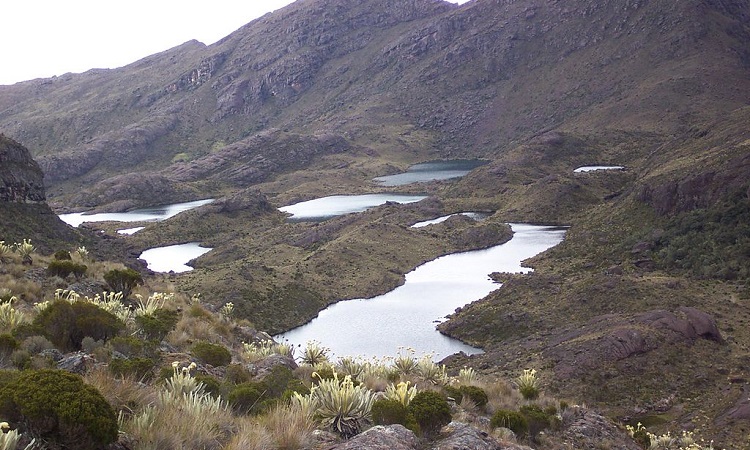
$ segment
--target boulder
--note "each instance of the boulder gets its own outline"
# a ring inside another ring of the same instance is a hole
[[[432,450],[462,450],[466,449],[479,450],[506,450],[516,449],[520,450],[528,447],[502,445],[485,432],[464,423],[453,421],[441,429],[439,438],[431,447]]]
[[[416,450],[418,447],[418,440],[415,434],[403,426],[398,424],[384,426],[375,426],[345,442],[332,447],[328,450]]]

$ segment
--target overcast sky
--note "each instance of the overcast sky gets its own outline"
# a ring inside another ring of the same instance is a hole
[[[184,0],[15,0],[3,2],[0,30],[0,85],[72,72],[79,73],[94,68],[112,68],[124,66],[146,56],[166,50],[194,38],[206,44],[212,44],[254,19],[289,4],[293,0],[210,0],[206,1]],[[464,3],[468,0],[450,0],[455,3]]]

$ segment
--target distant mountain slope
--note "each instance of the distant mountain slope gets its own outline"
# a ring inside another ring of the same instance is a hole
[[[436,0],[370,0],[356,3],[342,0],[302,0],[252,22],[211,47],[193,41],[122,68],[0,86],[0,130],[29,146],[39,161],[57,201],[90,208],[92,196],[101,204],[122,199],[94,196],[116,181],[100,182],[113,176],[162,169],[172,173],[172,165],[202,159],[261,131],[277,128],[299,134],[337,134],[352,145],[371,147],[370,155],[393,158],[393,154],[448,156],[496,156],[523,140],[550,129],[617,136],[621,132],[666,140],[747,104],[750,99],[749,5],[742,1],[692,0],[677,3],[665,0],[539,2],[534,0],[502,1],[478,0],[459,6]],[[165,175],[164,198],[188,197],[208,186],[185,187],[183,182]],[[70,198],[74,185],[77,192],[82,182],[93,194]],[[280,173],[297,168],[279,164],[271,173]],[[251,164],[240,158],[238,166]]]

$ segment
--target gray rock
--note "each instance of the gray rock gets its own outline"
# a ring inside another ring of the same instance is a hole
[[[63,359],[63,354],[58,350],[54,348],[50,349],[46,349],[39,352],[39,355],[46,358],[50,358],[53,361],[57,362]]]
[[[508,448],[502,446],[494,439],[484,432],[464,423],[453,421],[441,429],[440,436],[436,443],[431,448],[434,450],[497,450]]]
[[[285,356],[277,354],[273,354],[248,366],[249,371],[253,374],[254,378],[261,379],[270,374],[276,366],[284,366],[291,370],[295,370],[298,366],[292,357]]]
[[[563,412],[563,428],[555,438],[562,448],[574,448],[580,450],[590,450],[601,449],[603,443],[608,444],[607,448],[622,450],[639,450],[641,447],[628,435],[626,431],[620,428],[608,419],[596,412],[582,407],[572,407]]]
[[[84,352],[75,352],[77,353],[68,354],[57,363],[58,369],[66,370],[66,371],[79,374],[85,373],[88,369],[92,367],[95,362],[95,360]]]
[[[329,448],[329,450],[417,450],[418,440],[415,434],[400,424],[384,426],[375,426],[345,442]]]

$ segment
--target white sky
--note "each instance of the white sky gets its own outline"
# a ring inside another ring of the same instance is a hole
[[[208,45],[214,43],[254,19],[288,4],[293,0],[210,0],[206,1],[184,0],[15,0],[3,2],[0,30],[0,85],[38,78],[45,78],[70,72],[79,73],[94,68],[113,68],[123,66],[145,57],[174,47],[194,38]],[[449,0],[455,3],[464,3],[469,0]]]

